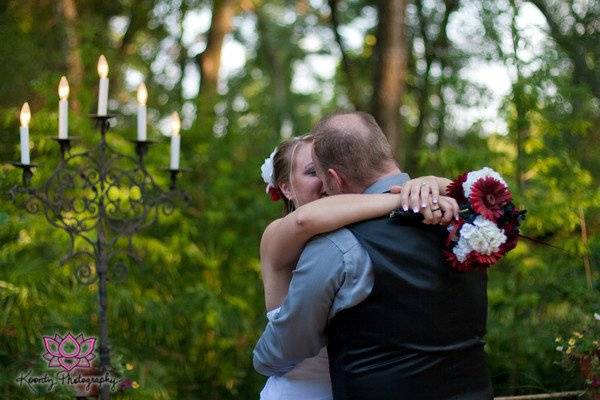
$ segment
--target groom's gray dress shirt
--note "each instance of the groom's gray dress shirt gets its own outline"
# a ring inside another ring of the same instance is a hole
[[[282,375],[290,371],[302,360],[317,355],[326,344],[325,329],[329,320],[339,311],[355,306],[366,298],[370,293],[374,284],[371,260],[367,252],[348,229],[343,228],[336,231],[316,237],[308,243],[302,253],[292,277],[288,294],[279,311],[267,325],[254,350],[254,368],[263,375]],[[404,172],[379,180],[364,191],[365,194],[383,193],[388,191],[391,185],[402,185],[411,178]]]

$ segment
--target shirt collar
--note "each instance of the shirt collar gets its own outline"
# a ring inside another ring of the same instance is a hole
[[[405,173],[400,173],[385,177],[377,181],[362,192],[366,194],[384,193],[389,191],[390,186],[395,185],[402,185],[410,179],[409,175]]]

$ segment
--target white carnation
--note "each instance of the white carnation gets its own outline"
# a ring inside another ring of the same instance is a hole
[[[492,177],[502,183],[503,185],[508,186],[501,176],[501,175],[489,167],[485,167],[479,170],[470,172],[467,175],[466,181],[463,184],[463,188],[465,195],[465,197],[469,198],[473,184],[480,179],[488,177]]]
[[[454,247],[452,251],[456,256],[458,261],[460,262],[464,262],[469,254],[472,250],[472,249],[469,245],[466,239],[464,239],[460,238],[457,243]]]
[[[600,321],[600,314],[598,313],[594,313],[594,318],[599,321]]]
[[[481,216],[477,216],[473,222],[473,224],[465,224],[461,229],[461,238],[464,237],[467,241],[472,249],[482,254],[489,255],[499,250],[500,245],[506,242],[507,238],[504,233],[504,230],[498,228],[495,223]]]
[[[267,157],[261,167],[261,175],[263,180],[267,185],[266,193],[268,193],[269,186],[275,186],[274,178],[273,174],[274,170],[274,156],[277,149],[275,149],[268,158]]]
[[[505,243],[507,239],[503,229],[499,229],[495,223],[481,216],[477,216],[472,224],[466,223],[460,228],[460,238],[452,251],[456,255],[459,262],[463,262],[472,250],[482,254],[488,255],[498,251],[501,245]]]

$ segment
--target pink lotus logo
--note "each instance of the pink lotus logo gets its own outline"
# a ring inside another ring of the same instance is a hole
[[[57,333],[54,337],[48,336],[43,337],[45,349],[43,356],[49,363],[48,367],[63,368],[66,372],[78,367],[91,367],[90,362],[95,356],[94,349],[96,338],[93,337],[85,339],[82,333],[75,337],[69,332],[67,335],[61,338]]]

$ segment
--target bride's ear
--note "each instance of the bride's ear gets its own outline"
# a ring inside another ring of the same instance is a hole
[[[281,191],[286,198],[291,201],[293,201],[292,196],[293,198],[293,193],[291,189],[291,185],[287,182],[285,182],[281,184],[280,183],[279,187]]]

